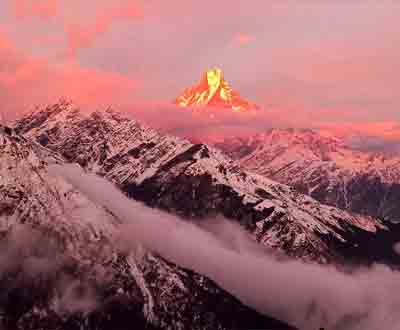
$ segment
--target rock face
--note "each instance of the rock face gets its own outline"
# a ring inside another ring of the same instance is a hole
[[[302,193],[307,194],[323,203],[354,212],[371,216],[395,223],[400,222],[400,205],[398,201],[400,197],[400,157],[393,156],[356,150],[347,146],[344,140],[334,137],[328,137],[310,130],[285,130],[275,129],[262,134],[242,139],[238,138],[226,140],[216,145],[239,162],[244,168],[285,184],[292,186]]]
[[[115,236],[118,232],[119,221],[108,212],[94,204],[64,181],[48,174],[48,164],[65,162],[62,157],[19,135],[9,128],[0,127],[0,260],[2,266],[0,272],[0,328],[5,329],[64,329],[95,330],[159,329],[230,329],[259,328],[290,329],[286,325],[263,316],[246,307],[204,277],[181,269],[150,253],[140,250],[134,251],[130,254],[123,253],[114,246]]]
[[[235,111],[246,111],[258,109],[258,106],[242,98],[239,93],[233,90],[225,79],[222,70],[218,68],[214,68],[204,73],[202,78],[199,83],[190,88],[187,89],[175,99],[174,103],[182,107],[199,106],[208,106],[224,108],[229,108]]]

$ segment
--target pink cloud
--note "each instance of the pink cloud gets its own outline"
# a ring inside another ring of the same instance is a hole
[[[390,141],[400,141],[400,122],[381,121],[379,122],[360,123],[354,122],[347,122],[338,124],[330,123],[322,123],[320,126],[322,131],[329,132],[336,135],[341,135],[348,136],[346,135],[356,134],[366,136],[383,138]]]
[[[233,44],[236,46],[243,47],[248,45],[254,42],[255,41],[255,37],[245,33],[239,33],[234,37],[233,42]]]
[[[297,114],[287,109],[281,109],[278,111],[272,109],[264,110],[241,112],[235,112],[230,109],[207,107],[185,108],[165,103],[144,103],[142,104],[137,104],[124,108],[125,111],[131,114],[133,118],[165,133],[188,138],[193,141],[214,142],[229,136],[247,136],[262,132],[269,128],[306,127],[310,126],[310,120],[304,116],[304,111],[298,111]]]
[[[137,5],[127,2],[127,3],[110,7],[97,12],[94,22],[87,24],[70,24],[67,26],[68,50],[69,55],[74,55],[81,49],[89,47],[93,44],[98,37],[108,32],[114,23],[121,21],[137,21],[143,17],[142,9]]]
[[[270,115],[269,121],[275,124],[274,117],[286,122],[288,126],[317,127],[320,123],[333,122],[350,123],[391,121],[400,120],[399,113],[400,98],[396,89],[400,82],[396,69],[400,55],[398,26],[399,6],[393,5],[382,6],[371,0],[364,4],[351,3],[329,4],[319,1],[309,5],[271,2],[256,0],[250,5],[243,1],[235,3],[225,0],[218,1],[106,0],[102,1],[86,0],[12,0],[19,17],[50,17],[56,13],[58,19],[46,24],[33,20],[23,22],[12,17],[6,21],[6,31],[28,56],[0,56],[0,96],[7,106],[22,103],[15,90],[26,95],[25,103],[42,104],[61,96],[99,105],[103,102],[114,105],[134,103],[134,97],[153,102],[171,101],[181,90],[197,81],[201,72],[211,66],[217,65],[223,68],[233,88],[265,109]],[[237,131],[247,130],[246,120],[235,121]],[[203,124],[201,130],[216,126],[215,120]],[[132,81],[130,71],[135,78],[140,77],[141,89],[134,89],[138,81]],[[66,62],[64,54],[72,55],[74,61]],[[39,59],[31,54],[40,54],[49,60]],[[245,51],[236,51],[231,47],[245,47]],[[181,112],[176,111],[176,120],[179,124]],[[7,47],[3,40],[2,50]],[[116,69],[122,74],[111,72]]]
[[[34,43],[40,45],[48,47],[52,47],[54,48],[62,46],[64,43],[64,39],[62,36],[55,34],[51,35],[40,35],[36,36],[32,39]]]
[[[271,58],[282,73],[290,74],[294,78],[304,82],[321,86],[334,86],[336,94],[349,95],[349,93],[356,94],[362,92],[375,95],[388,96],[397,96],[397,91],[393,94],[394,88],[398,82],[398,76],[393,74],[393,68],[396,67],[400,53],[400,46],[392,44],[390,40],[381,39],[373,45],[357,44],[350,41],[341,43],[329,42],[324,42],[317,44],[310,44],[295,48],[277,49],[270,53]]]
[[[79,105],[90,108],[111,106],[122,107],[133,100],[134,92],[139,85],[138,81],[132,78],[118,73],[91,68],[86,68],[73,61],[56,64],[52,64],[41,58],[27,56],[14,47],[10,41],[0,37],[0,98],[3,112],[5,112],[7,117],[14,117],[21,113],[31,109],[37,105],[43,105],[54,102],[63,97],[74,100]]]
[[[50,19],[56,16],[58,8],[58,4],[57,0],[13,0],[13,5],[14,13],[17,18],[35,17],[39,17],[43,19]]]

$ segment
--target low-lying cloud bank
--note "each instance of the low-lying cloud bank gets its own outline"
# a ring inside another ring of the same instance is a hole
[[[400,327],[400,299],[396,293],[400,288],[400,274],[382,265],[377,265],[369,269],[362,269],[347,273],[343,273],[332,267],[307,264],[297,261],[282,261],[267,253],[246,239],[246,235],[237,227],[230,225],[223,225],[221,231],[218,226],[202,228],[171,215],[149,208],[127,198],[112,184],[94,175],[85,174],[78,166],[51,166],[51,172],[64,178],[95,202],[105,207],[122,220],[120,245],[126,249],[132,249],[139,244],[169,260],[183,267],[205,275],[246,304],[267,315],[277,318],[301,329],[373,330],[378,329],[396,329]]]

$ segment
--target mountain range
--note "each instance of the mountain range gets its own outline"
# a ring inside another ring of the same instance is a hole
[[[18,120],[13,127],[0,127],[0,242],[5,247],[0,254],[5,268],[0,271],[0,324],[7,329],[129,329],[133,323],[137,328],[162,329],[240,329],[248,328],[291,329],[287,325],[261,315],[244,305],[206,278],[172,264],[160,257],[144,250],[121,252],[115,244],[120,222],[111,212],[95,204],[63,180],[50,174],[48,168],[52,164],[77,163],[87,171],[101,176],[114,183],[129,197],[199,224],[212,218],[222,217],[239,224],[267,251],[302,259],[306,262],[345,264],[351,262],[398,261],[391,245],[395,242],[390,226],[372,216],[360,215],[323,204],[291,187],[242,168],[247,165],[243,160],[257,149],[238,149],[233,142],[222,146],[225,152],[205,144],[193,144],[184,139],[162,134],[114,110],[85,112],[68,102],[62,102],[33,112]],[[224,154],[229,153],[240,161],[233,160]]]

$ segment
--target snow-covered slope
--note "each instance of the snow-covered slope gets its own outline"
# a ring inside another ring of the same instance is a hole
[[[162,135],[114,111],[98,112],[84,114],[69,104],[58,104],[27,116],[16,124],[16,130],[28,138],[34,139],[71,161],[76,161],[87,168],[113,181],[131,197],[143,201],[151,206],[159,207],[186,217],[203,218],[219,215],[238,221],[254,233],[258,240],[264,244],[281,250],[290,255],[323,262],[338,256],[333,246],[343,244],[353,245],[348,240],[348,233],[357,230],[370,233],[383,228],[381,224],[372,218],[356,215],[328,206],[322,205],[310,197],[300,194],[288,186],[276,183],[261,176],[245,172],[233,161],[227,158],[220,151],[203,144],[194,145],[184,140],[169,136]]]
[[[265,133],[246,138],[232,138],[216,145],[232,157],[238,160],[243,167],[262,175],[297,188],[301,192],[307,194],[324,203],[355,212],[373,216],[389,221],[400,222],[400,205],[398,201],[400,197],[400,157],[392,155],[375,153],[357,150],[348,146],[344,139],[333,136],[323,135],[312,130],[274,129]]]
[[[64,181],[48,174],[48,164],[65,162],[61,156],[17,134],[11,128],[0,127],[0,329],[78,329],[82,330],[95,329],[121,330],[126,329],[225,329],[264,328],[288,329],[288,327],[260,315],[243,305],[203,277],[183,270],[145,251],[128,254],[120,252],[113,244],[120,222],[108,212],[90,201]]]

